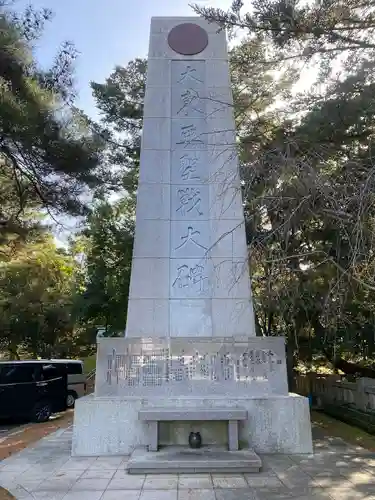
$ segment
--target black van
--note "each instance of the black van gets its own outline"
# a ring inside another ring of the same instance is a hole
[[[48,420],[51,414],[62,411],[67,410],[67,394],[68,394],[66,370],[59,369],[59,367],[46,361],[5,361],[0,363],[0,418],[13,418],[24,417],[36,422],[44,422]]]

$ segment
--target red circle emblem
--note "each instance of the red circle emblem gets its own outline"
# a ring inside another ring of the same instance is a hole
[[[206,31],[198,25],[191,23],[186,23],[175,26],[169,33],[168,40],[169,46],[176,52],[183,55],[193,55],[198,54],[206,48],[208,44],[208,35]]]

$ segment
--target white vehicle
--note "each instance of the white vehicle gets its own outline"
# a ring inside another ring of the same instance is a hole
[[[79,360],[65,359],[53,359],[48,361],[52,364],[63,365],[66,370],[67,375],[68,385],[67,408],[73,408],[75,404],[75,400],[85,395],[86,393],[87,380],[83,370],[83,361]]]

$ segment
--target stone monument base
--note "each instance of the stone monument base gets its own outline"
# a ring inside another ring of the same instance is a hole
[[[136,448],[148,446],[148,424],[139,420],[138,412],[142,409],[154,407],[205,408],[234,408],[238,407],[245,408],[248,413],[248,420],[239,423],[239,439],[240,449],[251,449],[258,453],[276,453],[299,454],[312,453],[312,442],[308,399],[294,394],[284,395],[276,395],[271,394],[264,396],[187,396],[174,397],[160,396],[109,396],[97,397],[92,395],[76,400],[72,452],[72,456],[89,456],[130,455]],[[188,447],[188,438],[190,431],[200,431],[204,446],[227,446],[227,426],[225,422],[160,422],[159,427],[159,444],[176,446],[181,445]]]
[[[129,474],[171,474],[182,473],[186,474],[207,473],[255,473],[260,471],[262,465],[261,460],[256,453],[251,450],[228,451],[225,447],[215,446],[204,446],[199,449],[187,449],[186,446],[167,446],[156,452],[150,452],[145,448],[136,448],[132,454],[127,464],[127,470]]]

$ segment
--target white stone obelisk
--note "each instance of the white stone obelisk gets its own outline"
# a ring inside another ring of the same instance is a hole
[[[226,35],[215,25],[196,17],[190,18],[152,18],[144,112],[140,172],[136,216],[136,229],[126,330],[125,337],[233,337],[256,336],[250,283],[242,201],[235,143],[235,127],[230,82]]]

